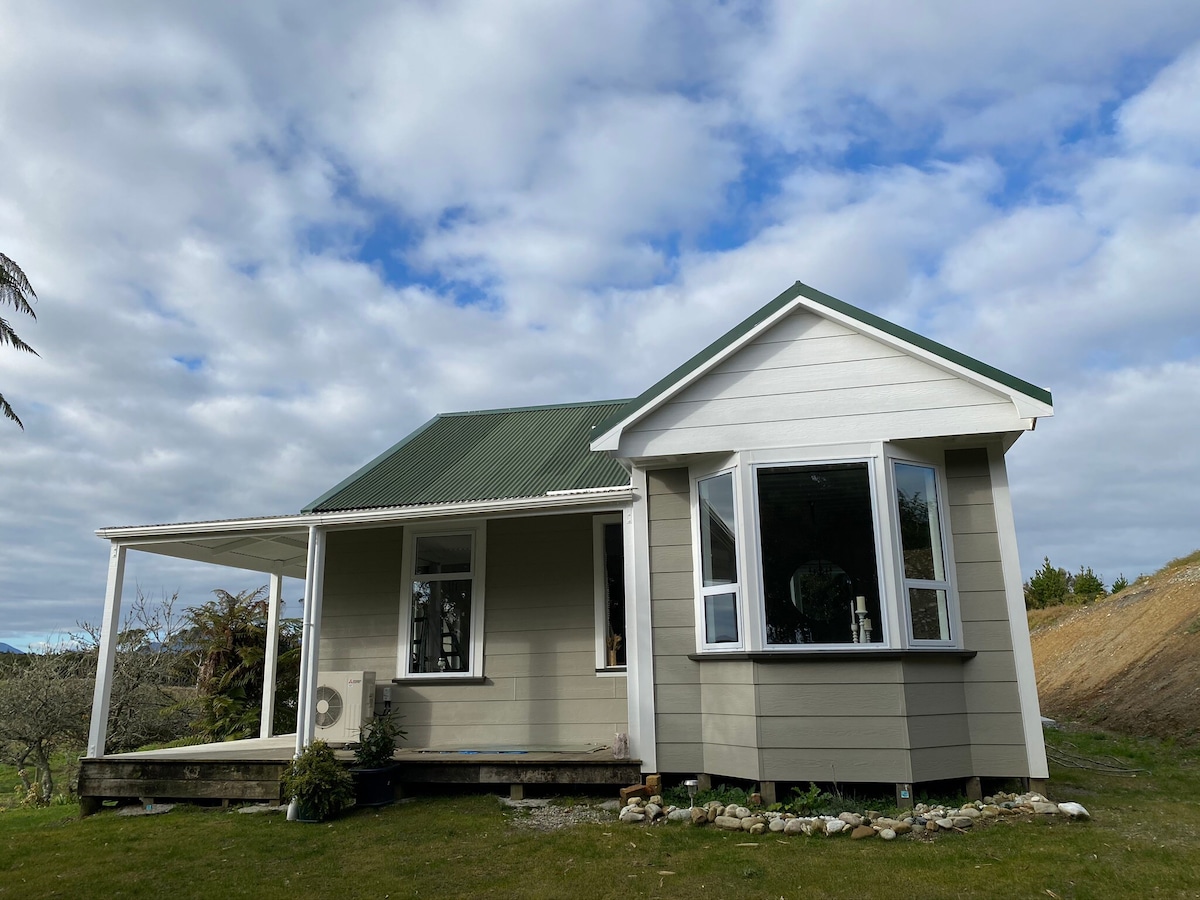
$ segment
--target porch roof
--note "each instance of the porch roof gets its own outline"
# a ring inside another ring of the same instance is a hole
[[[95,534],[123,546],[157,554],[242,569],[305,578],[310,527],[348,528],[383,527],[430,519],[547,514],[567,510],[589,511],[617,508],[633,498],[627,476],[624,484],[572,490],[549,491],[537,496],[311,513],[267,517],[101,528]]]

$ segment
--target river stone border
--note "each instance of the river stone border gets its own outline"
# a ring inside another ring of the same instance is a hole
[[[619,810],[619,820],[627,824],[651,825],[666,822],[685,822],[697,827],[710,826],[721,830],[759,835],[770,833],[786,835],[826,836],[847,835],[852,839],[877,837],[890,841],[907,834],[911,837],[928,836],[947,831],[963,833],[976,826],[990,824],[1003,818],[1055,815],[1073,819],[1090,819],[1088,811],[1076,802],[1055,803],[1037,792],[1012,794],[1002,792],[962,806],[916,804],[910,813],[897,818],[869,810],[864,813],[846,811],[836,815],[802,816],[787,812],[747,808],[738,804],[724,805],[714,800],[700,807],[680,808],[663,805],[661,796],[655,795],[648,799],[633,797]]]

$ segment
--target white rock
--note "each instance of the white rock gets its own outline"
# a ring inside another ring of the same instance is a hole
[[[668,821],[687,821],[691,820],[691,809],[676,809],[672,809],[667,815]]]
[[[770,819],[768,828],[772,832],[777,833],[784,832],[787,822],[782,818],[777,817]]]
[[[834,819],[826,821],[825,828],[827,834],[832,835],[837,834],[842,831],[847,827],[847,823],[839,819]]]
[[[879,831],[879,837],[885,840],[893,840],[897,835],[896,831],[890,828],[884,828]]]
[[[1090,814],[1081,804],[1071,801],[1058,803],[1058,809],[1064,814],[1075,818],[1086,819],[1090,819]]]

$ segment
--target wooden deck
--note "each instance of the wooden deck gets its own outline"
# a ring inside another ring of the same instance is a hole
[[[295,750],[295,735],[120,754],[81,761],[79,792],[85,811],[97,809],[103,800],[258,802],[280,803],[280,778]],[[618,787],[641,782],[640,760],[613,760],[609,747],[528,748],[447,748],[402,748],[395,753],[399,784],[495,785],[519,799],[527,786],[578,785]],[[353,754],[338,750],[339,756],[349,764]]]

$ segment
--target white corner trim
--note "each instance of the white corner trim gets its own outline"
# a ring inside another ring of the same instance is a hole
[[[1027,621],[1011,497],[1003,454],[999,446],[994,444],[987,447],[998,541],[1000,547],[1012,644],[1030,777],[1040,780],[1049,777],[1034,665]]]
[[[655,718],[653,642],[650,585],[649,524],[647,477],[644,469],[634,468],[632,475],[634,499],[631,507],[623,513],[625,517],[627,678],[628,723],[631,755],[642,760],[642,772],[657,773],[657,755]]]

